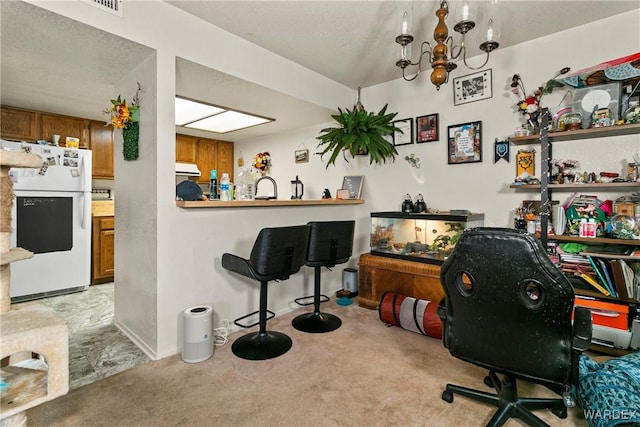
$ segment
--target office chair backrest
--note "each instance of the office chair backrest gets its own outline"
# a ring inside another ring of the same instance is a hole
[[[309,227],[306,225],[269,228],[262,229],[257,237],[250,255],[250,261],[253,268],[260,276],[272,276],[277,275],[276,279],[287,279],[289,275],[298,272],[305,262],[309,232]]]
[[[308,247],[306,264],[309,266],[326,266],[331,267],[348,261],[352,254],[354,235],[355,221],[345,221],[308,222],[311,230]]]
[[[552,264],[540,242],[532,236],[510,229],[478,228],[465,231],[441,269],[441,279],[446,295],[446,319],[443,334],[444,344],[453,356],[504,374],[514,374],[534,382],[545,383],[566,384],[570,377],[572,334],[571,316],[574,298],[573,288],[564,275]]]

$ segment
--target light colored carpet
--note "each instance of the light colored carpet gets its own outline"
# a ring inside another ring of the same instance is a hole
[[[267,361],[248,361],[233,356],[230,344],[216,348],[212,359],[194,364],[184,363],[179,355],[147,363],[74,390],[64,396],[27,411],[30,426],[369,426],[482,426],[491,418],[494,408],[457,396],[451,405],[441,400],[441,394],[447,382],[483,389],[484,370],[451,357],[440,341],[395,327],[387,327],[379,319],[377,312],[353,305],[345,307],[336,305],[334,299],[322,306],[322,311],[336,314],[343,320],[342,327],[327,334],[308,334],[293,329],[290,324],[293,317],[310,309],[304,308],[268,321],[268,329],[287,333],[293,340],[293,348],[284,355]],[[561,420],[548,411],[536,411],[551,426],[587,426],[580,408],[571,408],[567,419]],[[520,393],[536,396],[555,396],[545,388],[521,382],[519,386]],[[522,426],[520,420],[509,420],[505,426]],[[242,331],[229,337],[231,342],[246,331]]]

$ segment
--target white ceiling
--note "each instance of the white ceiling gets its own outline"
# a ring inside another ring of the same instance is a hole
[[[432,39],[438,1],[201,1],[179,0],[170,4],[355,90],[358,85],[366,87],[398,78],[400,74],[395,64],[398,47],[394,40],[399,31],[402,14],[406,9],[412,16],[413,34],[418,42]],[[19,1],[0,1],[1,33],[1,103],[5,104],[97,119],[104,118],[101,114],[119,76],[130,71],[145,57],[152,53],[151,49]],[[277,119],[275,123],[218,136],[222,139],[237,140],[328,121],[331,111],[184,60],[178,60],[177,72],[177,94]],[[534,1],[504,0],[500,3],[501,47],[509,46],[634,9],[640,8],[640,1]],[[478,53],[479,37],[470,37],[467,43],[472,55]],[[458,1],[450,1],[452,16]],[[193,89],[214,86],[215,91]],[[471,35],[482,33],[478,28]]]

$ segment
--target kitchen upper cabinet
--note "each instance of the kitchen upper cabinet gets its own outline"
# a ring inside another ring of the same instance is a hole
[[[227,172],[233,181],[234,173],[234,146],[233,142],[227,141],[218,141],[217,154],[217,169],[220,177],[222,172],[223,173]]]
[[[176,162],[195,163],[200,171],[202,176],[197,177],[196,181],[201,184],[209,184],[210,172],[214,168],[218,173],[219,180],[223,173],[228,173],[233,180],[234,172],[234,143],[231,141],[226,141],[203,138],[199,138],[180,134],[176,134]]]
[[[39,130],[38,125],[39,113],[34,111],[18,109],[11,107],[1,106],[1,125],[0,136],[5,139],[28,141],[33,142],[39,139]]]
[[[176,162],[185,163],[196,163],[197,155],[197,138],[191,136],[176,134]]]
[[[233,160],[233,142],[199,138],[197,141],[197,159],[196,163],[201,173],[201,177],[197,177],[197,182],[204,184],[209,183],[210,175],[210,171],[214,168],[217,172],[219,181],[223,173],[228,173],[232,181],[234,175]]]
[[[41,136],[43,140],[52,141],[52,135],[56,134],[60,135],[60,145],[64,145],[66,137],[74,137],[80,140],[79,145],[83,148],[89,148],[89,136],[87,120],[73,117],[46,113],[41,113]]]
[[[201,173],[201,176],[197,177],[197,183],[209,183],[210,172],[213,168],[217,170],[218,165],[217,160],[218,141],[206,139],[198,139],[197,148],[197,161],[196,163]],[[221,176],[221,171],[218,171],[218,181]]]
[[[92,172],[93,178],[104,179],[114,179],[114,147],[113,128],[111,125],[105,126],[104,122],[96,121],[89,122],[89,130],[90,148],[92,152]]]

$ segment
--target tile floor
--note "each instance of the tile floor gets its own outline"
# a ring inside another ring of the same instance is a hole
[[[114,300],[114,283],[109,283],[90,286],[87,291],[41,299],[40,302],[51,307],[67,320],[69,328],[69,389],[74,389],[131,368],[137,365],[145,363],[150,360],[138,347],[113,324]]]

